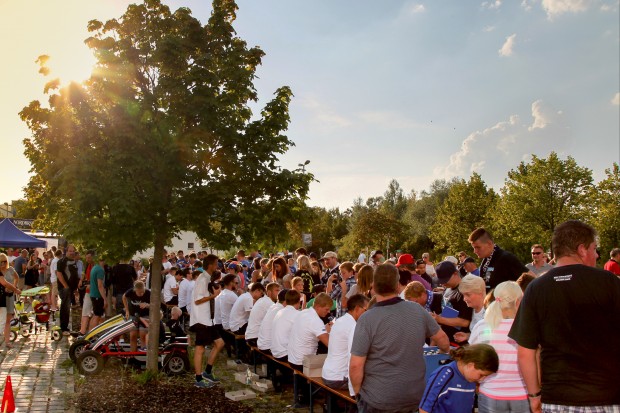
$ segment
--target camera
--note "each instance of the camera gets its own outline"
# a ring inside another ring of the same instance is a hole
[[[213,281],[208,284],[208,291],[212,294],[214,294],[214,290],[219,290],[221,287],[221,285],[219,281]]]

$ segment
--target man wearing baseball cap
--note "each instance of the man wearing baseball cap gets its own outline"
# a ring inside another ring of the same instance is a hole
[[[321,279],[323,284],[327,284],[328,280],[331,275],[336,274],[337,276],[335,277],[336,281],[340,273],[339,270],[339,266],[338,257],[336,253],[331,251],[327,251],[320,260],[323,260],[324,266],[326,269]]]
[[[446,308],[450,307],[459,314],[444,309],[441,315],[431,314],[435,320],[442,328],[449,338],[450,342],[455,342],[454,338],[454,334],[459,331],[469,333],[469,327],[472,317],[472,308],[468,307],[461,292],[459,290],[459,285],[461,281],[460,274],[455,264],[450,261],[442,261],[435,268],[439,284],[447,287],[444,293],[444,302],[446,302]]]

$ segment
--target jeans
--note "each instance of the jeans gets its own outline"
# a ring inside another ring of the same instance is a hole
[[[506,412],[521,413],[530,413],[530,407],[528,399],[516,400],[508,400],[494,399],[479,392],[478,399],[478,413],[502,413]]]
[[[60,326],[62,331],[69,331],[69,326],[71,306],[71,288],[59,288],[59,296],[61,300],[60,315]]]

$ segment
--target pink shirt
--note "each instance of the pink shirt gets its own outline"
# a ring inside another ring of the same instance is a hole
[[[500,360],[498,372],[485,378],[480,384],[480,393],[481,393],[493,399],[506,400],[518,400],[527,399],[527,393],[524,381],[518,369],[517,356],[517,343],[512,339],[507,336],[513,323],[514,319],[503,319],[495,330],[492,331],[486,321],[482,321],[476,324],[469,340],[471,344],[484,343],[491,345],[496,351]]]

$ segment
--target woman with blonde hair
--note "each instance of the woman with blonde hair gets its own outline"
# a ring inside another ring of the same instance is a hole
[[[14,346],[10,341],[10,323],[14,313],[14,296],[22,293],[17,287],[18,277],[16,271],[9,264],[8,256],[2,252],[0,255],[0,291],[0,318],[0,328],[3,328],[5,348],[11,348]]]
[[[356,274],[357,282],[356,284],[352,286],[349,292],[350,296],[357,294],[362,294],[370,298],[375,294],[371,292],[372,286],[374,273],[374,269],[369,265],[363,265]]]
[[[480,385],[478,411],[482,413],[505,412],[530,413],[530,407],[526,387],[518,368],[517,359],[517,343],[507,335],[511,327],[523,294],[521,288],[516,282],[508,281],[498,284],[494,291],[495,300],[490,304],[485,313],[484,320],[480,322],[474,327],[469,340],[471,344],[486,343],[494,347],[499,357],[500,365],[498,372],[486,378]]]

